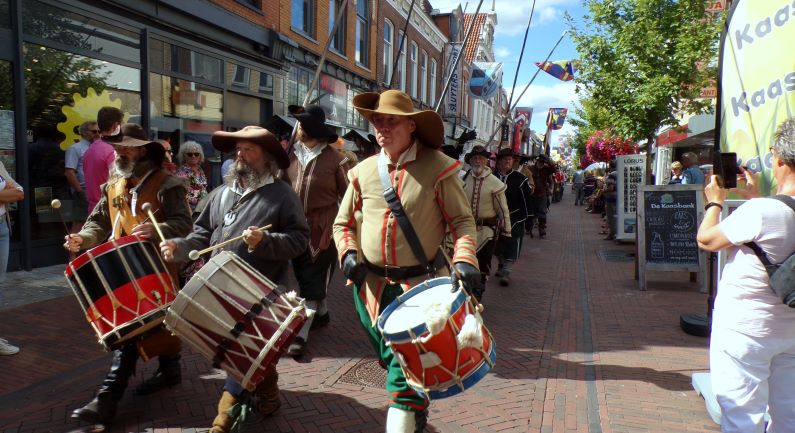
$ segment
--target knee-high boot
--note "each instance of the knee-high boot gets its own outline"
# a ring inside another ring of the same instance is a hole
[[[86,422],[109,424],[115,415],[117,404],[122,397],[130,377],[134,372],[138,354],[135,344],[128,344],[114,351],[114,355],[110,370],[93,400],[83,407],[73,411],[72,417]]]

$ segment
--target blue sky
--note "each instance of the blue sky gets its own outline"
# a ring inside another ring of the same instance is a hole
[[[533,62],[542,62],[567,27],[563,17],[566,11],[578,21],[586,13],[579,0],[537,0],[520,70],[516,81],[514,102],[538,69]],[[497,61],[504,64],[503,86],[507,89],[510,98],[511,89],[521,50],[524,35],[533,2],[529,0],[484,0],[480,12],[489,12],[494,4],[497,17],[494,50]],[[531,128],[540,133],[544,133],[546,129],[545,122],[548,108],[566,107],[571,111],[576,97],[574,81],[563,82],[556,79],[541,70],[530,87],[520,100],[518,106],[528,106],[534,109]],[[430,0],[433,7],[442,11],[448,11],[460,5],[468,13],[475,13],[479,0],[469,0],[468,4],[457,0]],[[568,34],[561,42],[549,60],[566,60],[579,57]],[[553,132],[552,143],[557,144],[559,136],[572,130],[567,121],[563,129]]]

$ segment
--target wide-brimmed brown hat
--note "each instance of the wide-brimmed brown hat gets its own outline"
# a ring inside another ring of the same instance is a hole
[[[143,140],[126,135],[122,137],[121,141],[110,143],[118,146],[131,147],[138,147],[143,146],[152,142],[151,140]]]
[[[475,145],[470,152],[465,155],[465,162],[469,165],[470,159],[474,156],[479,155],[484,157],[488,160],[491,156],[491,153],[484,148],[483,146],[479,145]]]
[[[444,127],[441,115],[431,110],[415,111],[411,98],[406,93],[396,90],[387,90],[380,94],[372,92],[362,93],[353,98],[353,105],[356,110],[371,123],[374,114],[380,114],[404,116],[410,116],[416,124],[415,135],[426,146],[437,149],[444,143]]]
[[[225,153],[229,153],[234,151],[238,141],[245,140],[253,142],[258,144],[273,157],[280,168],[285,169],[289,166],[289,160],[285,150],[283,149],[276,136],[266,129],[258,126],[247,126],[235,132],[219,131],[214,132],[212,138],[212,143],[215,149]]]
[[[312,138],[330,143],[334,143],[338,140],[338,136],[330,127],[326,125],[326,117],[324,109],[318,105],[309,105],[305,107],[298,105],[288,105],[288,111],[293,117],[297,119],[304,131]]]
[[[498,161],[502,158],[507,157],[519,158],[521,156],[520,155],[516,153],[510,148],[502,148],[497,152],[496,156],[496,160]]]

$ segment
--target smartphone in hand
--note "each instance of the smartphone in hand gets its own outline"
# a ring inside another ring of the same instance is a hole
[[[737,164],[737,154],[733,152],[720,153],[721,161],[721,169],[720,176],[723,184],[723,188],[729,189],[737,187],[737,176],[741,173]]]

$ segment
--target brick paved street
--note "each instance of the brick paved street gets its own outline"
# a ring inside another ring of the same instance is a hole
[[[633,253],[635,245],[620,245],[600,239],[600,218],[572,205],[573,197],[567,191],[562,202],[551,206],[548,238],[544,240],[525,238],[522,256],[510,287],[502,288],[492,280],[484,297],[484,318],[498,345],[497,365],[476,387],[458,396],[433,402],[427,432],[453,433],[474,432],[668,432],[719,432],[690,384],[691,373],[708,369],[707,340],[683,334],[678,325],[681,313],[705,312],[706,298],[684,273],[652,274],[648,292],[638,292],[631,261],[604,261],[598,252]],[[88,401],[108,368],[111,357],[102,351],[61,275],[62,266],[9,274],[0,315],[0,335],[23,348],[19,355],[0,357],[0,432],[68,432],[79,427],[68,418],[72,410]],[[353,313],[351,293],[338,274],[329,300],[332,318],[330,325],[312,333],[307,356],[299,361],[287,357],[278,364],[283,406],[274,418],[249,422],[247,432],[383,432],[386,394],[376,386],[384,379]],[[188,348],[183,357],[183,384],[146,398],[127,393],[120,404],[114,432],[205,432],[211,423],[224,376],[200,356]],[[156,362],[141,363],[130,387],[136,386],[156,370]]]

